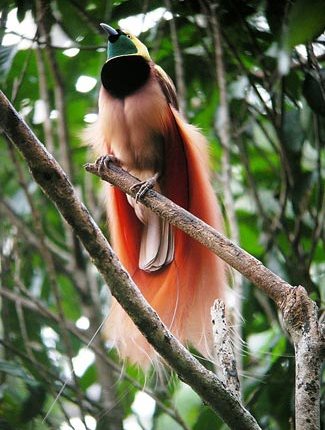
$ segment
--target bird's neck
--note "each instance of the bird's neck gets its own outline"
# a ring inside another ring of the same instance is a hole
[[[129,56],[123,56],[112,59],[105,63],[102,69],[101,76],[102,83],[105,89],[114,97],[122,99],[135,92],[143,86],[148,80],[150,76],[150,65],[146,59],[138,55],[131,55]]]

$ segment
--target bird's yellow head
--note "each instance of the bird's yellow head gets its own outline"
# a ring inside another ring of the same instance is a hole
[[[102,23],[101,26],[109,35],[108,39],[107,54],[107,60],[118,57],[125,56],[134,55],[138,55],[144,58],[149,61],[150,57],[149,53],[145,45],[141,41],[131,34],[123,31],[119,29],[116,30],[110,26],[106,24]]]

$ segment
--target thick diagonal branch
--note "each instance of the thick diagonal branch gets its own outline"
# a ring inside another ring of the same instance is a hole
[[[202,366],[172,334],[168,331],[155,312],[147,303],[134,283],[122,266],[100,230],[93,220],[85,207],[80,201],[66,175],[56,161],[49,153],[14,109],[1,91],[0,93],[0,111],[1,125],[4,133],[16,146],[24,156],[35,179],[49,197],[56,205],[60,212],[78,235],[98,269],[109,286],[113,295],[123,307],[149,341],[166,361],[178,374],[180,378],[192,387],[201,397],[208,404],[214,409],[231,428],[252,430],[260,428],[253,417],[249,413],[227,390],[214,374]]]
[[[237,270],[274,300],[280,309],[283,302],[286,296],[294,287],[289,284],[267,268],[258,260],[204,222],[159,193],[153,190],[149,190],[140,201],[154,212],[174,225],[204,245],[230,265]],[[110,162],[108,169],[99,171],[96,164],[86,164],[86,170],[101,177],[104,180],[118,187],[124,192],[134,197],[136,193],[131,188],[140,181],[120,167]]]

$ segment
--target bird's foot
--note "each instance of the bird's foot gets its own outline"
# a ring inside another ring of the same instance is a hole
[[[105,156],[100,156],[95,162],[96,168],[97,166],[98,173],[100,173],[108,169],[109,167],[109,163],[113,163],[119,166],[121,166],[121,163],[119,159],[113,155],[103,155]]]
[[[146,180],[137,183],[130,187],[132,191],[138,188],[139,188],[135,196],[135,201],[137,202],[146,194],[148,190],[152,189],[157,182],[157,181],[159,177],[159,173],[156,173],[154,176]]]

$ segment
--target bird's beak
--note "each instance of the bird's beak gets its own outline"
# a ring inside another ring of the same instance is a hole
[[[106,32],[107,32],[109,36],[115,36],[119,35],[118,31],[116,30],[112,27],[104,23],[100,23],[100,25],[105,31]]]

